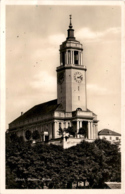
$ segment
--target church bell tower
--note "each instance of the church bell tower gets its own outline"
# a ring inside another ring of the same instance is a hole
[[[81,43],[75,39],[73,25],[72,27],[71,14],[70,17],[70,21],[69,28],[67,31],[68,33],[66,41],[63,42],[60,46],[60,66],[57,67],[57,94],[58,104],[61,104],[64,111],[66,112],[70,112],[74,111],[79,108],[84,111],[88,110],[87,109],[87,105],[86,82],[86,70],[87,70],[85,65],[83,65],[83,47]]]

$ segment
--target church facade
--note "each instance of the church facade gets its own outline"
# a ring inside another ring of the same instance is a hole
[[[37,105],[32,108],[20,116],[9,124],[8,132],[15,133],[19,136],[23,136],[24,140],[26,140],[26,132],[29,131],[32,133],[37,130],[40,135],[40,141],[49,141],[57,139],[61,137],[59,130],[69,129],[75,132],[74,138],[81,138],[89,140],[93,140],[98,138],[98,130],[97,128],[98,124],[97,115],[91,111],[87,107],[86,74],[87,69],[85,65],[83,65],[83,47],[81,43],[74,38],[74,31],[70,16],[70,22],[66,40],[60,45],[60,65],[56,68],[57,76],[57,99]],[[84,130],[84,134],[80,134],[80,130]]]

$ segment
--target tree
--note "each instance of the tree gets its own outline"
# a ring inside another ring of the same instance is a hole
[[[18,141],[18,137],[16,133],[14,133],[14,132],[10,134],[10,138],[12,142],[17,142]]]
[[[64,131],[60,126],[58,131],[59,135],[63,137]]]
[[[37,144],[33,147],[28,143],[30,142],[19,143],[19,139],[17,136],[17,141],[15,142],[10,141],[7,134],[6,147],[6,185],[8,189],[11,188],[29,188],[27,189],[43,188],[42,181],[43,179],[50,180],[48,183],[48,187],[53,189],[58,188],[63,189],[71,186],[73,182],[77,182],[77,187],[80,180],[86,180],[89,184],[86,188],[104,188],[104,181],[120,181],[121,175],[121,156],[118,150],[116,145],[112,145],[110,142],[102,140],[96,140],[95,142],[91,143],[83,141],[79,144],[75,146],[65,150],[60,146],[44,144]],[[19,181],[15,183],[15,178],[20,178],[26,181]],[[27,181],[28,178],[32,179],[36,179],[36,181]]]
[[[81,134],[85,136],[83,137],[87,137],[87,130],[86,129],[82,127],[82,128],[79,129],[79,134]]]
[[[76,131],[73,127],[69,127],[64,130],[71,135],[75,136],[76,132]]]

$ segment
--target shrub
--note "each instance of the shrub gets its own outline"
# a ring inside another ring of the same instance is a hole
[[[87,136],[87,132],[86,129],[82,128],[79,129],[79,134],[81,134],[85,136],[86,137]]]

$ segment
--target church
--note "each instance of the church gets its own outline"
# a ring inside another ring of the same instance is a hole
[[[87,108],[87,102],[86,77],[87,67],[83,63],[83,47],[81,43],[77,41],[74,35],[74,30],[72,24],[71,15],[70,17],[70,22],[69,27],[67,31],[67,37],[65,41],[60,45],[60,65],[56,68],[57,76],[57,99],[40,104],[36,105],[27,111],[28,112],[23,113],[16,119],[9,124],[8,132],[15,133],[19,136],[23,136],[24,140],[27,141],[26,135],[30,130],[31,134],[35,131],[38,131],[40,137],[39,138],[41,142],[51,142],[57,139],[61,138],[60,129],[63,131],[70,128],[70,132],[67,138],[73,138],[77,140],[80,139],[84,139],[88,141],[95,140],[98,136],[98,130],[97,128],[98,124],[97,115]],[[32,136],[30,136],[29,140],[33,140]],[[81,133],[82,130],[85,133]]]

